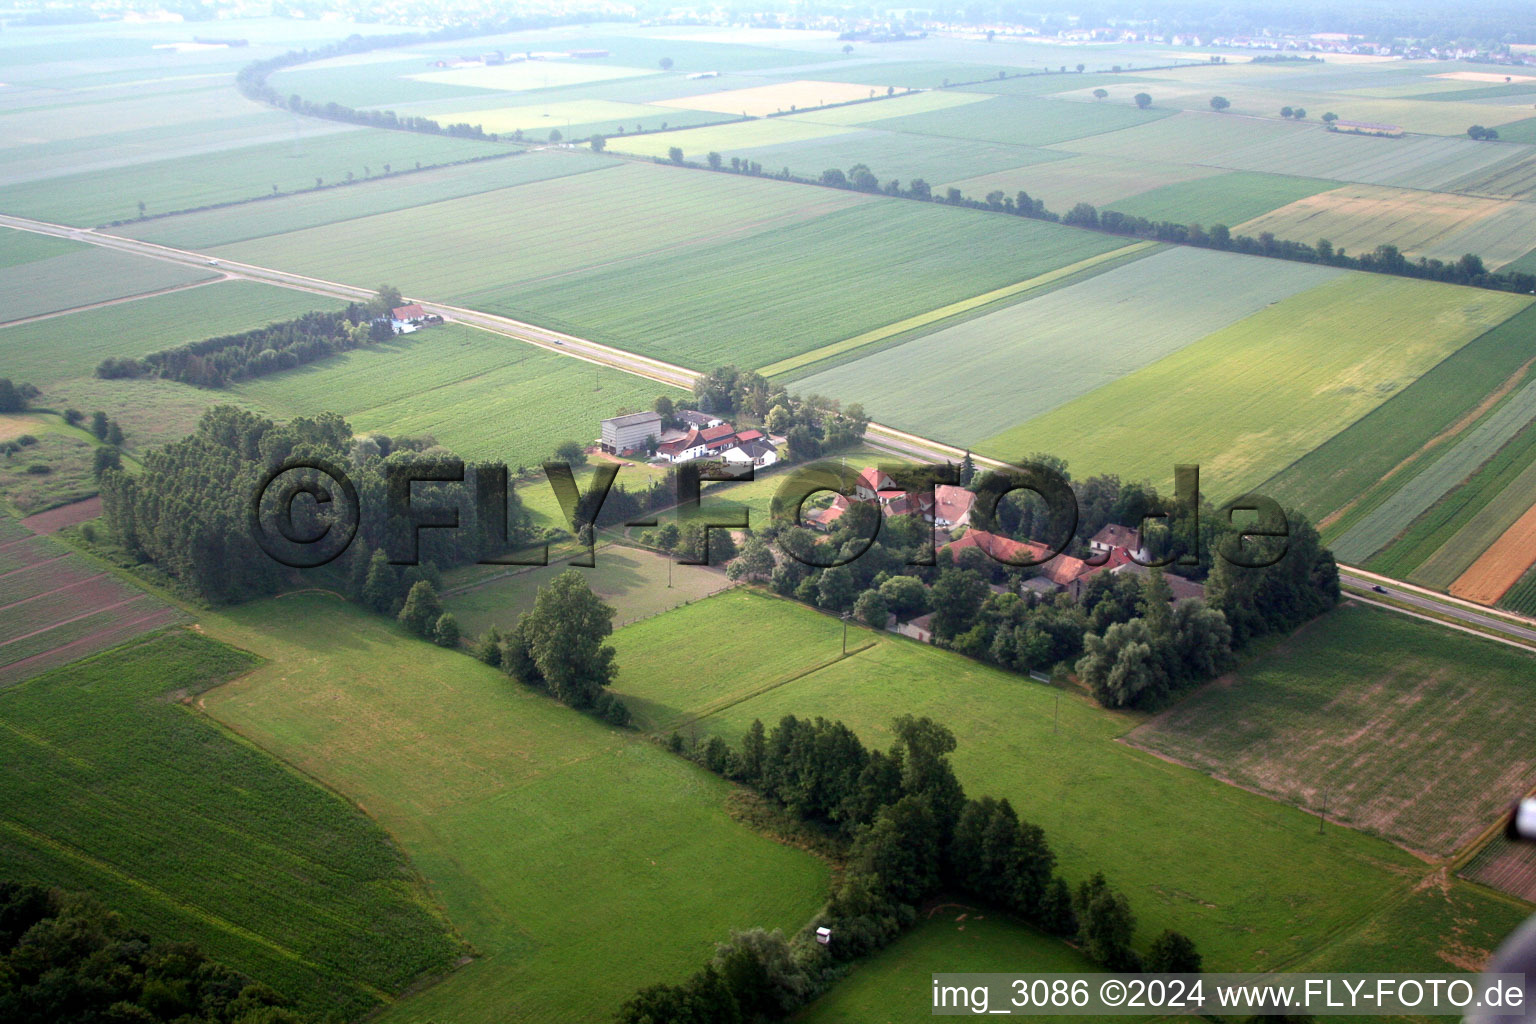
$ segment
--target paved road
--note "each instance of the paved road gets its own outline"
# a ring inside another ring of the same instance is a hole
[[[347,300],[369,300],[375,295],[371,289],[223,259],[99,231],[0,214],[0,225],[93,244],[146,257],[202,267],[216,266],[229,276],[270,283]],[[679,387],[690,388],[700,372],[499,315],[418,299],[426,311],[567,355]],[[1529,625],[1481,610],[1477,606],[1346,566],[1340,566],[1341,583],[1367,592],[1365,597],[1382,606],[1407,614],[1414,614],[1398,605],[1461,622],[1468,628],[1493,633],[1519,646],[1536,647],[1536,621]],[[871,423],[865,440],[871,447],[900,456],[928,461],[957,460],[964,455],[962,450],[877,423]],[[974,455],[976,464],[997,467],[1004,463]],[[1374,594],[1373,586],[1385,587],[1386,595]]]

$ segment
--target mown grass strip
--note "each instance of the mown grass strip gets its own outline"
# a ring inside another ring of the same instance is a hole
[[[877,328],[827,346],[784,359],[761,368],[758,372],[769,378],[797,370],[862,347],[879,342],[906,332],[930,326],[948,318],[968,312],[1001,300],[1024,295],[1105,263],[1145,252],[1157,244],[1152,242],[1138,242],[1121,248],[1098,254],[1018,283],[1006,286]]]

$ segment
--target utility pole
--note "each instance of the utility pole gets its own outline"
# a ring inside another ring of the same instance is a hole
[[[1055,709],[1053,719],[1053,735],[1058,733],[1060,694],[1057,692],[1055,700]]]
[[[842,643],[842,656],[847,657],[847,632],[849,613],[845,612],[841,615],[843,628]]]
[[[667,588],[672,588],[672,573],[673,557],[672,552],[668,552],[667,556],[668,574]]]
[[[1325,788],[1324,792],[1323,809],[1319,818],[1318,833],[1320,836],[1324,834],[1324,824],[1326,820],[1328,797],[1328,790]]]

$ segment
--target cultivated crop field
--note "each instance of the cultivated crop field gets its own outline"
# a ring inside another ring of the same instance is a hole
[[[1454,853],[1498,819],[1512,795],[1536,785],[1536,739],[1524,717],[1507,712],[1527,696],[1533,657],[1505,646],[1450,631],[1424,629],[1405,617],[1364,607],[1346,605],[1131,733],[1131,742],[1318,813],[1326,794],[1329,819],[1384,836],[1409,848],[1440,857]]]
[[[546,103],[486,108],[465,109],[462,104],[433,114],[438,123],[464,123],[481,126],[485,131],[506,134],[521,132],[525,138],[535,141],[558,138],[574,140],[597,134],[605,135],[630,131],[655,131],[665,126],[675,128],[714,123],[730,119],[730,115],[711,114],[706,110],[688,110],[665,106],[605,100],[554,100]]]
[[[0,308],[4,308],[0,327],[28,318],[139,295],[179,288],[211,281],[223,276],[216,272],[94,247],[84,250],[31,261],[0,270]]]
[[[9,517],[0,517],[0,570],[5,582],[5,594],[0,603],[0,688],[115,645],[137,635],[184,619],[179,610],[136,588],[124,584],[92,562],[43,537],[36,536]]]
[[[1044,166],[1064,159],[1062,154],[1052,150],[884,131],[875,129],[854,130],[836,135],[773,146],[761,146],[725,152],[722,156],[756,162],[767,170],[777,171],[787,166],[793,175],[815,179],[832,167],[846,172],[857,163],[864,163],[883,183],[895,178],[905,187],[917,177],[936,187],[958,177],[996,170],[1001,177],[1007,169],[1014,169],[1010,178],[1019,178],[1032,169],[1045,173]],[[983,197],[998,186],[976,189],[960,185],[967,195]],[[1008,190],[1010,198],[1017,190],[1021,184]]]
[[[1259,276],[1251,259],[1189,248],[1176,248],[1140,259],[1089,279],[799,380],[796,386],[808,393],[831,394],[859,401],[880,422],[963,446],[991,437],[1104,387],[1276,302],[1337,278],[1337,270],[1294,263],[1270,266]],[[1031,441],[997,456],[1004,459],[1043,449]]]
[[[829,869],[816,858],[753,833],[731,820],[724,805],[732,787],[650,742],[564,708],[468,657],[423,643],[355,607],[317,595],[251,604],[205,622],[205,629],[268,657],[270,664],[204,697],[210,714],[362,804],[401,843],[480,958],[385,1012],[388,1022],[586,1021],[605,1018],[637,987],[691,972],[734,927],[798,928],[824,900]]]
[[[1233,171],[1209,178],[1171,183],[1110,204],[1116,211],[1153,220],[1206,225],[1224,224],[1231,226],[1334,186],[1332,182],[1273,174]],[[1312,235],[1279,235],[1283,237],[1315,241]]]
[[[1375,408],[1473,338],[1527,305],[1522,297],[1377,275],[1350,274],[1278,303],[1051,412],[976,444],[977,449],[1004,459],[1021,451],[1050,451],[1067,458],[1077,474],[1115,472],[1128,479],[1166,480],[1175,464],[1199,463],[1203,484],[1217,502],[1258,484]]]
[[[1116,742],[1137,719],[1105,711],[1075,693],[1059,691],[916,642],[850,627],[849,649],[873,645],[807,674],[813,648],[840,654],[838,621],[799,605],[738,589],[629,626],[614,635],[621,675],[615,689],[628,701],[688,719],[684,734],[719,735],[736,747],[754,717],[771,727],[785,714],[842,719],[869,745],[888,746],[890,720],[898,714],[928,715],[952,728],[960,742],[952,760],[970,795],[1008,796],[1023,817],[1041,825],[1073,884],[1099,868],[1128,894],[1140,922],[1137,939],[1145,943],[1167,926],[1193,936],[1211,969],[1265,969],[1311,950],[1319,934],[1359,919],[1421,874],[1412,857],[1379,840],[1339,827],[1318,836],[1314,817]],[[721,641],[748,647],[756,637],[754,664],[768,651],[796,646],[807,649],[801,664],[754,672],[717,653]],[[663,667],[692,659],[720,665],[713,687]],[[784,644],[785,615],[823,632],[819,644]],[[670,651],[647,663],[643,650]]]
[[[1489,605],[1498,602],[1536,562],[1536,505],[1532,505],[1503,532],[1449,587],[1450,594]],[[1529,500],[1530,492],[1527,488],[1522,497]]]
[[[723,174],[696,174],[680,185],[676,171],[630,163],[601,172],[551,180],[347,222],[345,231],[319,227],[216,248],[216,255],[371,287],[388,280],[410,296],[444,299],[499,312],[525,287],[581,269],[649,258],[662,251],[751,234],[867,201],[856,195]]]
[[[1122,200],[1184,181],[1200,181],[1197,191],[1223,172],[1218,169],[1175,164],[1161,164],[1093,156],[1070,156],[1063,159],[1035,163],[945,183],[959,187],[967,196],[982,197],[999,188],[1010,196],[1020,190],[1027,191],[1031,197],[1043,200],[1051,211],[1065,212],[1081,201],[1099,207],[1129,208]],[[1059,152],[1041,149],[1042,154]]]
[[[700,368],[732,363],[744,366],[765,365],[1122,247],[1125,241],[1030,220],[892,199],[873,199],[823,216],[719,243],[678,248],[640,263],[605,267],[521,290],[507,300],[509,315],[550,325],[674,363]],[[866,396],[847,390],[822,392],[854,401]]]
[[[841,135],[852,130],[848,127],[821,124],[799,118],[775,117],[699,127],[682,131],[620,136],[608,139],[606,144],[609,149],[639,156],[666,158],[673,147],[681,149],[688,160],[701,160],[712,150],[728,156],[753,148],[780,145]]]
[[[999,96],[955,109],[896,118],[883,118],[879,124],[881,129],[1026,146],[1046,146],[1104,133],[1110,133],[1172,115],[1168,110],[1141,110],[1130,104],[1085,104],[1033,97]]]
[[[1340,559],[1360,563],[1392,542],[1422,514],[1502,449],[1536,417],[1536,381],[1524,385],[1477,426],[1382,501],[1338,537],[1333,546]]]
[[[113,228],[114,233],[182,248],[200,249],[211,245],[232,243],[418,207],[537,181],[612,167],[613,160],[582,152],[550,150],[519,153],[471,163],[361,180],[342,187],[276,197],[232,207],[147,220]]]
[[[1379,484],[1388,494],[1402,484],[1402,473],[1455,440],[1522,384],[1531,362],[1536,359],[1536,310],[1528,308],[1468,343],[1377,408],[1264,483],[1261,491],[1297,508],[1324,525],[1339,518],[1340,511],[1352,507]]]
[[[197,943],[210,954],[316,1012],[364,1013],[379,1007],[383,993],[398,993],[426,972],[442,970],[461,952],[416,873],[384,834],[364,813],[249,746],[232,740],[178,700],[193,700],[208,687],[253,669],[257,658],[179,629],[141,641],[0,692],[0,792],[4,793],[0,846],[9,879],[94,891],[133,926]]]
[[[666,106],[699,111],[708,111],[747,117],[758,117],[791,112],[801,108],[813,108],[874,98],[878,91],[874,85],[828,81],[790,80],[760,86],[672,98],[661,103]]]
[[[673,563],[669,579],[667,555],[635,547],[610,544],[597,547],[591,568],[581,568],[581,575],[595,594],[616,609],[615,626],[621,626],[707,596],[730,586],[722,567]],[[570,565],[565,560],[543,567],[472,566],[449,571],[444,576],[442,595],[445,610],[454,614],[466,636],[476,637],[493,626],[507,632],[522,613],[531,609],[538,590]]]
[[[1419,189],[1444,188],[1466,175],[1512,158],[1507,146],[1489,146],[1463,138],[1416,136],[1392,139],[1326,132],[1317,122],[1298,124],[1270,118],[1246,118],[1190,111],[1126,131],[1073,140],[1057,147],[1074,152],[1114,155],[1132,153],[1149,160],[1192,163],[1238,170]]]
[[[1473,586],[1480,590],[1487,588],[1486,573],[1507,574],[1510,557],[1517,556],[1519,531],[1514,531],[1517,523],[1536,501],[1536,448],[1528,444],[1511,445],[1519,450],[1519,456],[1492,459],[1464,488],[1485,491],[1467,505],[1477,509],[1413,572],[1413,581],[1440,588]],[[1498,558],[1478,566],[1478,572],[1471,572],[1473,565],[1509,531],[1513,531],[1510,545],[1504,545]],[[1491,598],[1483,598],[1483,603],[1493,603],[1502,592],[1515,582],[1531,561],[1536,561],[1536,551],[1531,551],[1532,557],[1509,577]],[[1457,589],[1457,596],[1468,596]]]
[[[541,463],[564,441],[590,442],[596,435],[600,418],[650,407],[659,394],[682,395],[675,388],[606,367],[569,358],[505,336],[457,323],[433,327],[233,386],[228,394],[280,418],[331,411],[343,414],[358,432],[378,432],[396,436],[432,436],[464,458],[502,461],[513,467]],[[210,403],[225,399],[225,392],[198,391]]]
[[[0,208],[6,212],[49,221],[90,226],[140,217],[139,202],[150,215],[257,198],[348,180],[348,174],[359,180],[395,171],[505,154],[507,147],[472,140],[378,129],[362,129],[223,151],[193,159],[174,159],[141,163],[131,167],[58,176],[46,180],[0,188]]]
[[[1329,239],[1335,246],[1356,254],[1386,243],[1397,246],[1405,255],[1453,262],[1466,252],[1479,255],[1490,270],[1495,270],[1529,252],[1536,225],[1536,206],[1526,203],[1356,184],[1303,198],[1236,226],[1237,231],[1256,237],[1266,230],[1279,238],[1298,240]]]
[[[1532,903],[1536,903],[1536,852],[1526,845],[1517,845],[1498,835],[1459,872],[1461,876],[1510,894]]]
[[[290,319],[308,311],[339,309],[345,305],[336,299],[249,281],[226,281],[0,328],[0,361],[14,378],[42,386],[92,374],[100,360],[111,356],[136,357],[201,339],[256,328],[275,321]]]

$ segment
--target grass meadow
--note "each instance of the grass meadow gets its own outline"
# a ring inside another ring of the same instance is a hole
[[[1043,449],[1029,436],[1015,442],[1019,425],[1091,394],[1271,305],[1337,278],[1338,271],[1295,263],[1259,269],[1253,259],[1182,247],[1153,254],[1068,286],[796,380],[798,390],[858,400],[880,422],[962,446],[1003,435],[1008,439],[990,443],[989,453],[1004,459]],[[1075,433],[1092,435],[1079,422]]]
[[[1122,240],[1030,220],[890,199],[875,199],[771,230],[657,254],[639,264],[620,263],[522,289],[502,300],[487,292],[481,303],[501,306],[509,314],[675,363],[700,368],[729,364],[762,366],[1122,247]],[[865,397],[851,392],[821,391],[847,399]]]
[[[0,328],[0,361],[14,378],[42,386],[78,377],[89,377],[102,359],[113,356],[136,357],[210,337],[257,328],[271,322],[290,319],[308,311],[340,309],[345,304],[329,297],[248,281],[225,281],[185,290]]]
[[[1522,309],[1529,301],[1521,297],[1378,275],[1350,274],[1278,303],[1070,403],[974,445],[978,450],[1004,459],[1020,451],[1050,451],[1066,458],[1078,474],[1113,472],[1127,479],[1166,480],[1175,464],[1198,463],[1206,488],[1218,502],[1257,485],[1374,409],[1472,339]]]
[[[600,418],[650,407],[659,394],[681,395],[668,385],[565,356],[502,335],[461,324],[448,323],[230,387],[229,394],[280,419],[332,410],[345,416],[356,431],[408,436],[430,435],[466,459],[493,459],[514,466],[541,463],[563,441],[588,442],[598,435]]]
[[[1227,173],[1215,168],[1127,160],[1123,157],[1068,156],[1063,159],[1038,162],[950,182],[968,196],[983,197],[998,189],[1011,196],[1021,189],[1045,202],[1049,210],[1063,213],[1080,201],[1098,207],[1122,208],[1121,200],[1183,182],[1207,181]]]
[[[1329,818],[1434,856],[1455,854],[1497,820],[1512,797],[1536,784],[1536,736],[1524,716],[1509,714],[1509,707],[1524,700],[1534,666],[1531,655],[1494,642],[1421,624],[1389,611],[1346,604],[1130,733],[1130,742],[1317,814],[1326,799]]]
[[[757,147],[777,146],[842,135],[854,130],[838,124],[821,124],[800,118],[776,117],[733,122],[684,130],[637,135],[616,136],[607,140],[607,149],[642,157],[665,158],[673,147],[680,148],[687,159],[701,161],[713,150],[727,156]]]
[[[1117,211],[1155,221],[1186,223],[1235,225],[1333,187],[1333,182],[1257,172],[1229,172],[1213,177],[1164,185],[1109,204]],[[1312,239],[1312,235],[1275,233],[1281,238]]]
[[[1070,142],[1088,136],[1111,133],[1172,115],[1170,110],[1141,110],[1130,104],[1087,104],[1032,97],[1000,96],[957,108],[896,118],[882,118],[878,126],[886,130],[1025,146],[1046,146]]]
[[[230,737],[181,701],[193,701],[209,687],[254,669],[259,659],[191,632],[173,629],[0,692],[0,786],[5,794],[0,843],[9,878],[93,891],[132,925],[166,938],[195,941],[208,953],[317,1012],[355,1014],[373,1011],[424,973],[446,969],[460,950],[415,871],[377,825],[358,809],[247,744]]]
[[[270,663],[204,697],[212,716],[359,803],[401,844],[478,957],[449,977],[392,1007],[378,1019],[388,1022],[548,1022],[604,1020],[635,988],[659,981],[682,981],[734,927],[796,928],[809,918],[825,897],[829,868],[810,855],[752,833],[727,815],[729,785],[631,733],[620,732],[521,687],[498,671],[405,635],[397,627],[331,598],[309,595],[251,604],[206,620],[207,632],[268,657]],[[678,675],[696,675],[697,665],[678,664]]]
[[[864,163],[883,183],[895,179],[905,186],[918,177],[935,186],[968,176],[1012,170],[1012,176],[1023,176],[1031,169],[1067,159],[1060,153],[1046,149],[967,140],[958,140],[879,130],[878,123],[869,129],[859,129],[831,136],[788,143],[733,150],[722,153],[728,161],[732,156],[759,163],[767,170],[776,172],[786,167],[795,175],[817,179],[828,168],[846,171],[857,163]],[[969,196],[984,197],[992,188],[978,190],[962,188]]]
[[[1076,882],[1099,868],[1127,892],[1140,921],[1137,937],[1143,944],[1167,926],[1193,936],[1212,970],[1268,970],[1313,951],[1317,936],[1335,931],[1374,911],[1424,873],[1411,856],[1380,840],[1337,826],[1319,835],[1314,817],[1116,742],[1141,719],[1106,711],[1074,692],[1064,692],[962,658],[949,652],[853,626],[849,631],[850,656],[841,659],[838,621],[799,605],[752,592],[734,590],[622,629],[614,637],[620,674],[615,690],[662,721],[659,707],[686,724],[684,732],[722,736],[735,746],[754,717],[771,726],[786,714],[842,719],[874,747],[890,744],[889,721],[901,712],[930,716],[952,728],[961,741],[952,761],[969,793],[1010,797],[1022,816],[1043,826],[1069,880]],[[665,671],[663,658],[644,653],[667,650],[671,658],[719,665],[712,686]],[[799,642],[801,657],[764,665],[764,653],[791,646],[773,640],[807,630],[820,639]],[[754,654],[744,665],[720,651],[721,640]],[[838,660],[810,673],[819,647]]]

